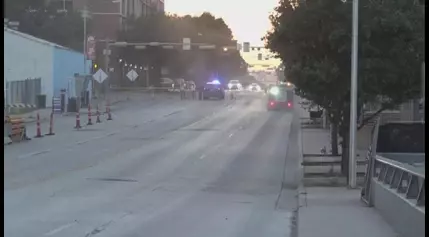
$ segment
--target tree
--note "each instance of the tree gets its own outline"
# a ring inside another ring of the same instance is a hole
[[[227,45],[234,45],[232,33],[229,28],[221,18],[217,18],[209,13],[204,13],[197,17],[188,16],[166,15],[162,14],[150,16],[141,17],[131,24],[131,30],[126,31],[119,33],[119,40],[129,42],[182,42],[182,38],[191,38],[192,43],[206,43],[218,46],[218,50],[199,50],[183,51],[180,46],[173,50],[171,49],[166,50],[159,47],[147,47],[144,51],[133,48],[129,48],[123,49],[118,52],[118,56],[133,64],[152,64],[155,69],[151,78],[160,78],[160,68],[164,66],[168,67],[173,77],[183,77],[196,80],[215,72],[224,77],[228,77],[245,73],[247,71],[244,66],[243,61],[239,53],[233,52],[223,52],[219,47]],[[192,79],[187,70],[192,68],[194,63],[201,61],[202,58],[206,60],[205,67],[206,65],[205,75],[196,76]],[[156,85],[159,80],[153,81]]]
[[[350,97],[351,51],[351,39],[352,5],[338,0],[328,1],[318,1],[314,0],[298,1],[281,0],[279,5],[270,19],[274,29],[264,37],[267,47],[275,52],[285,65],[285,77],[296,85],[298,95],[314,102],[328,111],[330,121],[334,126],[332,137],[336,137],[338,125],[338,132],[342,140],[342,166],[344,174],[348,174],[348,148]],[[418,2],[412,2],[404,0],[390,1],[384,1],[360,0],[358,87],[358,112],[365,103],[376,101],[379,97],[383,98],[382,104],[377,114],[386,109],[404,102],[419,95],[420,85],[420,66],[424,59],[424,13],[423,6]],[[336,149],[338,143],[334,142],[332,151]]]
[[[20,22],[19,30],[23,32],[48,41],[67,47],[71,48],[78,51],[82,51],[83,47],[83,21],[79,13],[71,11],[66,13],[58,13],[56,8],[51,5],[45,5],[45,0],[6,0],[5,5],[6,10],[5,15],[8,19]]]

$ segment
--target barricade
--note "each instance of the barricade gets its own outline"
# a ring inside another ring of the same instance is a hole
[[[25,120],[22,118],[14,118],[6,117],[5,124],[8,132],[7,133],[12,142],[18,142],[27,140],[31,140],[27,135],[26,127],[25,124]]]

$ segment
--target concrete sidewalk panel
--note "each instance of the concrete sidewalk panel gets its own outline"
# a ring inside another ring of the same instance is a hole
[[[338,237],[342,236],[353,237],[394,237],[398,236],[382,217],[379,215],[375,209],[365,206],[360,200],[360,189],[351,190],[339,187],[323,188],[321,187],[305,188],[306,196],[302,194],[300,202],[302,206],[299,211],[299,237]]]

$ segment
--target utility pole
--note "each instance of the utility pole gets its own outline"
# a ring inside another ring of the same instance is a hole
[[[109,40],[107,39],[105,43],[105,49],[103,50],[104,58],[104,63],[106,74],[108,75],[107,80],[107,84],[105,88],[106,88],[105,94],[108,95],[109,93],[108,94],[110,87],[110,81],[111,75],[109,68],[109,56],[111,53]]]
[[[349,152],[349,188],[356,188],[356,151],[356,142],[357,120],[357,96],[358,64],[358,12],[359,0],[353,0],[352,40],[352,59],[351,84],[350,93],[351,97],[350,102],[350,113]]]
[[[84,27],[83,45],[84,63],[83,74],[86,75],[86,63],[87,59],[86,58],[87,54],[86,50],[87,52],[86,46],[87,48],[87,20],[89,17],[89,12],[87,9],[86,3],[82,12],[83,21]]]
[[[146,87],[147,87],[151,86],[149,84],[149,65],[144,68],[146,76]]]

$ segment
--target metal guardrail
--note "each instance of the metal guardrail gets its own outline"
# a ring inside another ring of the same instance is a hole
[[[419,172],[417,168],[410,165],[405,164],[391,160],[387,159],[377,155],[374,161],[373,178],[395,190],[398,195],[405,197],[409,201],[415,205],[419,207],[425,207],[425,174]]]

